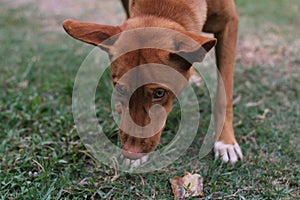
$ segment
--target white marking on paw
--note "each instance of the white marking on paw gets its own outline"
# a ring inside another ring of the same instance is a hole
[[[238,144],[233,145],[225,144],[222,142],[219,141],[215,143],[214,148],[215,154],[215,158],[219,158],[220,157],[223,161],[223,162],[227,163],[229,160],[231,164],[232,164],[236,163],[239,157],[242,160],[243,157],[241,149]]]

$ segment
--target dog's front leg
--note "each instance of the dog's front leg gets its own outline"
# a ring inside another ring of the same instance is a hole
[[[216,54],[217,64],[220,74],[218,82],[218,94],[215,103],[215,118],[216,132],[219,132],[220,134],[216,136],[216,141],[214,149],[216,157],[220,157],[224,162],[228,162],[235,163],[240,157],[242,160],[242,153],[240,148],[235,138],[233,126],[233,107],[232,103],[233,93],[234,66],[238,32],[238,18],[235,14],[226,24],[222,30],[215,34],[218,41],[216,48]],[[226,110],[226,113],[222,112]],[[224,119],[224,114],[225,116],[225,122]]]

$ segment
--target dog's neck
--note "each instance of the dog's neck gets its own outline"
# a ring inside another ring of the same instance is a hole
[[[181,27],[188,31],[196,33],[200,33],[204,24],[206,20],[207,9],[206,0],[187,0],[182,3],[184,1],[172,0],[131,0],[129,5],[131,18],[139,18],[139,20],[143,20],[147,22],[142,24],[149,26],[163,26],[167,23],[157,23],[157,21],[163,22],[167,20],[169,24],[171,21],[174,25],[176,23],[177,25],[175,29]],[[174,28],[170,27],[162,27],[165,28]],[[187,13],[183,16],[182,13]]]

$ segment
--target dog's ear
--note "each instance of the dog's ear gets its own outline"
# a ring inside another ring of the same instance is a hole
[[[107,39],[111,38],[111,37],[120,33],[121,31],[120,27],[116,26],[112,26],[96,24],[93,23],[81,22],[73,20],[65,20],[63,23],[63,27],[68,34],[76,39],[97,46],[99,46],[105,49],[108,49],[111,44],[115,41],[111,40],[106,41]],[[105,41],[105,44],[102,44],[103,41]]]
[[[187,32],[183,32],[185,33],[178,35],[175,40],[176,45],[175,50],[170,55],[171,58],[176,59],[182,60],[182,59],[189,63],[188,68],[195,62],[201,62],[204,58],[208,51],[209,52],[216,44],[217,40],[214,38],[210,38],[202,36]]]

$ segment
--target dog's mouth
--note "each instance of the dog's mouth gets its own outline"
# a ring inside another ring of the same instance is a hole
[[[121,130],[120,129],[120,133],[122,144],[123,144],[121,158],[119,164],[126,167],[126,168],[133,169],[137,168],[144,164],[146,164],[153,151],[155,150],[159,143],[162,130],[160,131],[156,134],[147,138],[140,138],[132,136],[127,134]]]
[[[128,159],[134,161],[141,159],[143,159],[143,157],[147,156],[152,152],[154,151],[159,142],[159,137],[158,139],[157,137],[158,141],[154,140],[150,140],[154,138],[150,138],[144,139],[145,138],[141,139],[130,139],[123,143],[122,152],[122,157],[123,155],[124,159]],[[160,133],[159,133],[154,136],[160,135]]]
[[[122,151],[122,155],[126,158],[132,160],[137,160],[143,157],[146,153],[143,153],[133,152],[129,150],[127,150],[123,148]]]

